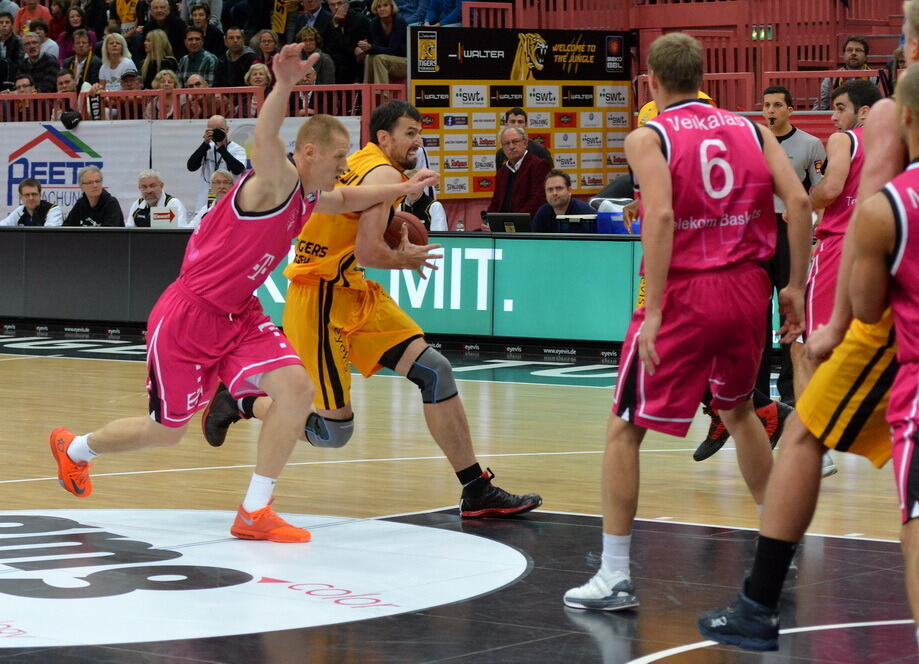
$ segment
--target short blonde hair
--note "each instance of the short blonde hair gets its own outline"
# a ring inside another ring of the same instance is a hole
[[[699,40],[680,32],[673,32],[658,38],[652,43],[648,57],[648,67],[656,76],[665,90],[676,93],[695,93],[701,88],[703,77],[703,50]]]
[[[303,145],[311,143],[327,146],[334,135],[343,136],[350,141],[350,136],[346,127],[339,120],[332,116],[324,114],[319,114],[310,118],[303,123],[298,131],[295,144],[295,150],[299,150]]]
[[[389,3],[392,7],[392,14],[394,15],[399,12],[399,8],[395,1],[396,0],[373,0],[370,7],[370,12],[376,16],[376,11],[379,5],[383,3]]]
[[[250,78],[253,71],[261,70],[265,73],[267,80],[267,85],[270,86],[273,80],[273,78],[268,66],[262,63],[253,63],[243,78],[246,85],[250,85]]]
[[[168,77],[172,78],[174,84],[174,88],[178,88],[181,87],[181,83],[177,75],[173,70],[165,69],[158,72],[154,78],[152,84],[152,89],[159,89],[161,86],[161,78]]]

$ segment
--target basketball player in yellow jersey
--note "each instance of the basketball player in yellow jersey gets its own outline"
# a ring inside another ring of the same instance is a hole
[[[353,413],[350,400],[351,363],[367,378],[385,366],[408,379],[420,388],[425,419],[432,436],[450,462],[462,487],[460,515],[467,518],[501,516],[525,512],[540,506],[541,498],[537,494],[513,495],[491,484],[492,472],[479,467],[473,448],[467,419],[448,360],[426,342],[421,329],[376,282],[366,280],[362,268],[411,269],[434,268],[437,245],[416,246],[408,242],[405,228],[401,245],[394,250],[383,241],[383,234],[397,200],[357,213],[333,215],[313,214],[304,226],[296,245],[296,257],[284,273],[290,280],[283,322],[284,329],[317,387],[314,408],[305,425],[304,438],[316,447],[342,447],[353,434]],[[415,167],[417,150],[421,145],[421,115],[415,107],[403,101],[391,101],[375,109],[370,122],[370,142],[348,158],[348,171],[339,177],[339,186],[396,184],[406,179],[402,172]],[[204,421],[205,436],[212,445],[222,444],[228,425],[242,417],[264,417],[271,399],[241,399],[238,404],[221,391]]]
[[[833,312],[829,323],[816,331],[806,341],[805,352],[812,361],[821,362],[787,422],[778,458],[768,482],[753,568],[734,604],[701,614],[697,625],[704,637],[754,650],[776,650],[779,626],[778,601],[784,580],[796,547],[813,517],[819,491],[822,454],[829,448],[861,454],[880,467],[891,457],[892,448],[885,416],[890,391],[897,369],[891,313],[888,308],[877,323],[867,324],[853,319],[849,289],[854,257],[853,230],[863,223],[862,205],[907,165],[907,149],[898,127],[896,103],[891,99],[883,99],[872,106],[864,126],[865,160],[853,215],[845,236]],[[900,534],[905,561],[907,588],[914,619],[919,617],[919,520],[906,521]],[[908,65],[919,61],[919,0],[904,1],[904,49]]]

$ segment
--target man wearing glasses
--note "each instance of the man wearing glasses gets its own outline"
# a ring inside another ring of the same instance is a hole
[[[96,166],[87,166],[79,170],[77,178],[82,194],[68,214],[64,222],[63,226],[96,226],[125,227],[123,213],[117,199],[104,189],[102,171]]]
[[[551,169],[551,164],[527,151],[527,135],[520,127],[504,127],[499,136],[499,140],[506,162],[497,169],[494,195],[486,212],[524,212],[533,215],[545,200],[544,183],[546,176]]]

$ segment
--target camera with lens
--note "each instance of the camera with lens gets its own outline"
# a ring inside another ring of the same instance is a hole
[[[224,141],[227,137],[226,131],[221,128],[213,128],[211,138],[214,143],[220,143]]]

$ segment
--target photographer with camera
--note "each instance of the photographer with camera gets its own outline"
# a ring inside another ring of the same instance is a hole
[[[200,175],[199,190],[195,206],[196,210],[206,204],[210,185],[210,179],[214,172],[220,169],[229,170],[234,176],[239,176],[246,168],[246,155],[245,150],[241,145],[229,140],[227,121],[222,115],[213,115],[208,120],[202,143],[189,158],[187,162],[187,169],[193,172],[198,171]]]

